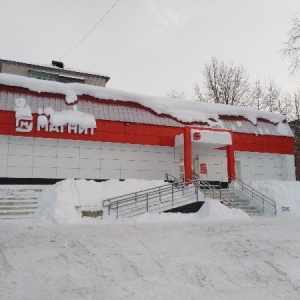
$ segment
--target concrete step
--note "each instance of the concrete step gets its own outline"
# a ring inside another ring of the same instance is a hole
[[[34,213],[38,206],[38,195],[42,190],[42,186],[0,186],[0,219],[6,220],[9,219],[17,219],[28,218],[33,217]]]
[[[14,216],[25,216],[29,214],[34,214],[34,211],[32,210],[26,210],[22,211],[16,210],[7,210],[3,211],[0,211],[0,216],[9,216],[7,215]]]

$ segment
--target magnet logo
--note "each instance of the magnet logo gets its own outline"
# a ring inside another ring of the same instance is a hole
[[[19,132],[31,132],[33,127],[33,122],[31,118],[17,118],[16,121],[16,131]]]
[[[193,140],[200,140],[201,139],[201,135],[200,132],[194,132],[193,135]]]

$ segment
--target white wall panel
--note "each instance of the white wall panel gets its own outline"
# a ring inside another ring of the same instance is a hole
[[[34,144],[35,146],[40,145],[40,146],[57,147],[58,141],[55,139],[38,138],[36,140],[35,138]]]
[[[100,169],[79,169],[79,173],[78,178],[87,179],[100,179],[101,177],[100,173]]]
[[[72,168],[70,169],[77,168],[78,170],[79,166],[79,159],[75,158],[58,157],[57,160],[57,167],[60,168]]]
[[[35,178],[45,178],[45,177],[45,173],[47,177],[46,178],[52,178],[50,179],[57,178],[57,173],[56,175],[57,170],[56,168],[44,167],[34,167],[33,169],[33,173],[32,177]]]
[[[79,169],[61,168],[57,168],[57,178],[78,178],[79,176]]]
[[[100,159],[92,158],[91,159],[87,158],[88,159],[80,159],[79,162],[79,168],[82,169],[88,169],[92,170],[93,169],[98,169],[99,171],[100,167],[101,163],[100,164]]]
[[[105,169],[101,169],[101,178],[104,179],[120,179],[121,177],[121,171],[119,170]]]
[[[140,160],[143,161],[157,161],[158,159],[158,154],[156,152],[148,151],[141,151],[140,154]]]
[[[31,156],[27,156],[13,155],[9,155],[8,158],[7,164],[9,167],[12,166],[18,167],[18,166],[22,168],[23,167],[32,167],[33,157]]]
[[[134,179],[141,178],[140,176],[140,172],[135,170],[121,170],[120,173],[120,178],[123,179],[129,179],[127,178]]]
[[[121,162],[120,160],[106,159],[105,160],[101,160],[101,170],[120,170],[121,168]]]
[[[294,181],[296,180],[295,171],[295,159],[293,155],[286,155],[286,164],[285,169],[288,181],[289,180]]]
[[[32,138],[20,137],[14,136],[10,136],[9,143],[20,145],[33,145],[34,143],[34,139]]]
[[[120,149],[122,151],[134,151],[139,152],[140,150],[140,145],[130,144],[120,144],[119,150]]]
[[[33,159],[33,167],[39,167],[52,168],[56,168],[57,166],[57,158],[55,157],[46,157],[34,156]]]
[[[134,170],[138,171],[139,169],[139,161],[127,160],[121,160],[121,169],[124,170]]]
[[[105,147],[103,147],[101,151],[101,159],[119,159],[120,157],[120,153],[121,153],[120,149],[116,148],[118,149],[109,149]]]
[[[82,149],[83,148],[97,149],[101,149],[102,145],[102,143],[101,142],[91,141],[80,141],[79,147]]]
[[[140,178],[142,178],[148,180],[153,180],[159,178],[158,176],[158,172],[156,171],[140,171],[139,174],[140,174]]]
[[[51,146],[34,145],[34,156],[47,157],[57,157],[57,147]]]
[[[26,155],[28,156],[33,154],[33,145],[23,145],[11,143],[10,145],[9,143],[9,155]]]
[[[4,135],[0,135],[0,143],[8,143],[9,141],[9,136]]]
[[[65,140],[59,139],[58,142],[58,147],[80,147],[80,143],[82,143],[78,140]]]
[[[7,167],[7,177],[18,178],[32,178],[32,168],[28,167]]]
[[[101,155],[101,150],[97,148],[93,149],[94,148],[85,148],[81,147],[80,150],[80,155],[79,153],[80,158],[84,158],[99,159]]]
[[[75,147],[59,147],[58,149],[57,156],[60,157],[73,158],[77,158],[79,157],[80,149]]]
[[[140,161],[140,164],[139,169],[144,171],[157,171],[158,169],[158,163],[153,161],[152,162],[150,161]]]
[[[7,175],[7,168],[6,164],[3,163],[5,162],[0,162],[0,177],[6,177]],[[1,155],[0,158],[1,160]]]
[[[1,139],[0,140],[0,155],[7,155],[8,153],[8,151],[9,147],[7,143],[3,143]]]
[[[125,160],[138,160],[140,159],[140,155],[138,151],[129,151],[131,150],[127,151],[122,150],[119,152],[120,158],[120,159]]]

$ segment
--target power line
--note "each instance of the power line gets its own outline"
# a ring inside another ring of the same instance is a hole
[[[86,34],[83,38],[80,39],[78,43],[73,46],[67,53],[62,56],[62,58],[66,57],[68,55],[83,41],[97,26],[108,14],[117,4],[120,0],[117,0],[111,7],[98,21]]]

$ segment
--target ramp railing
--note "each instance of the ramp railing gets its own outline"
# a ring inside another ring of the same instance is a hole
[[[159,212],[167,210],[173,207],[177,207],[188,203],[197,202],[198,200],[198,187],[194,185],[185,186],[183,182],[177,179],[176,184],[173,182],[168,184],[153,188],[108,199],[102,202],[103,207],[107,207],[109,215],[115,214],[115,218],[124,217],[130,217],[139,215],[148,212]]]
[[[248,201],[250,203],[254,206],[257,207],[263,211],[263,213],[268,213],[268,214],[276,216],[277,212],[276,204],[275,201],[259,192],[241,180],[237,178],[233,178],[233,179],[229,186],[229,189],[231,189],[241,197]]]

